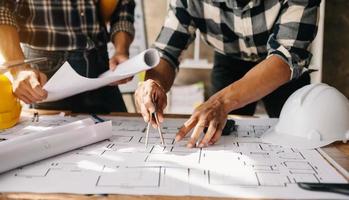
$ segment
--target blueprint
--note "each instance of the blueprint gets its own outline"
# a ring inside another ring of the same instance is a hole
[[[337,183],[347,183],[346,179],[323,158],[317,150],[298,150],[260,142],[260,136],[277,121],[270,119],[236,119],[236,130],[228,136],[223,136],[218,144],[207,148],[199,148],[189,149],[185,147],[186,139],[177,143],[174,140],[175,134],[186,119],[172,119],[166,118],[162,127],[163,129],[166,146],[161,146],[159,137],[155,130],[151,130],[148,148],[144,146],[146,125],[140,117],[111,117],[113,128],[113,135],[110,139],[97,143],[11,171],[0,175],[0,192],[24,192],[96,194],[168,195],[181,196],[242,197],[258,198],[337,199],[345,199],[349,197],[333,193],[319,192],[309,192],[298,187],[296,182]]]

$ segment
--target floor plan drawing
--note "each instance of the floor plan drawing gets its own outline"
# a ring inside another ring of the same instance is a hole
[[[0,175],[0,192],[52,192],[101,194],[110,193],[120,194],[183,195],[223,197],[285,198],[290,198],[289,193],[294,198],[304,198],[343,199],[348,197],[337,194],[329,193],[316,193],[303,190],[297,186],[296,182],[335,183],[347,183],[347,180],[322,157],[317,150],[298,150],[260,142],[260,136],[277,121],[269,119],[254,119],[236,120],[236,129],[228,136],[223,136],[218,144],[205,148],[186,149],[187,138],[179,142],[174,142],[175,134],[186,119],[166,119],[163,128],[166,145],[162,146],[158,135],[155,129],[151,129],[148,147],[145,147],[144,142],[146,124],[140,117],[110,117],[113,123],[113,135],[110,139],[84,147],[7,172]]]

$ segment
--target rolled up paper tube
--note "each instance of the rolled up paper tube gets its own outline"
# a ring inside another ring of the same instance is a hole
[[[112,136],[112,126],[111,121],[95,124],[92,119],[78,121],[73,123],[39,132],[18,137],[11,140],[0,142],[0,173],[47,158],[73,150],[81,147],[107,139]]]

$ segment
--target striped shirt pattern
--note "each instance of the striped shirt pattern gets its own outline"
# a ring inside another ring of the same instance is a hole
[[[308,49],[309,46],[316,36],[319,13],[319,8],[321,0],[251,0],[247,1],[237,0],[171,0],[170,3],[167,17],[160,33],[154,45],[161,53],[162,57],[178,69],[180,55],[195,38],[195,31],[199,29],[205,42],[216,51],[235,58],[250,61],[258,62],[272,55],[276,55],[283,59],[289,65],[292,72],[291,79],[299,77],[302,73],[304,68],[308,66],[312,56]]]

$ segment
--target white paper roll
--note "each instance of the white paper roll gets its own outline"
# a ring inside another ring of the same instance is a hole
[[[143,71],[148,70],[154,67],[159,64],[160,60],[160,57],[158,51],[154,49],[148,49],[139,54],[132,58],[118,65],[116,69],[114,71],[110,71],[110,70],[100,75],[99,78],[109,78],[119,76],[126,77],[124,78],[129,77],[135,75],[134,71],[135,72],[137,73]]]
[[[110,138],[112,135],[112,126],[111,121],[95,124],[90,118],[85,120],[78,121],[70,124],[36,133],[19,137],[8,141],[4,141],[0,143],[0,173],[34,162],[60,154],[78,148]]]

